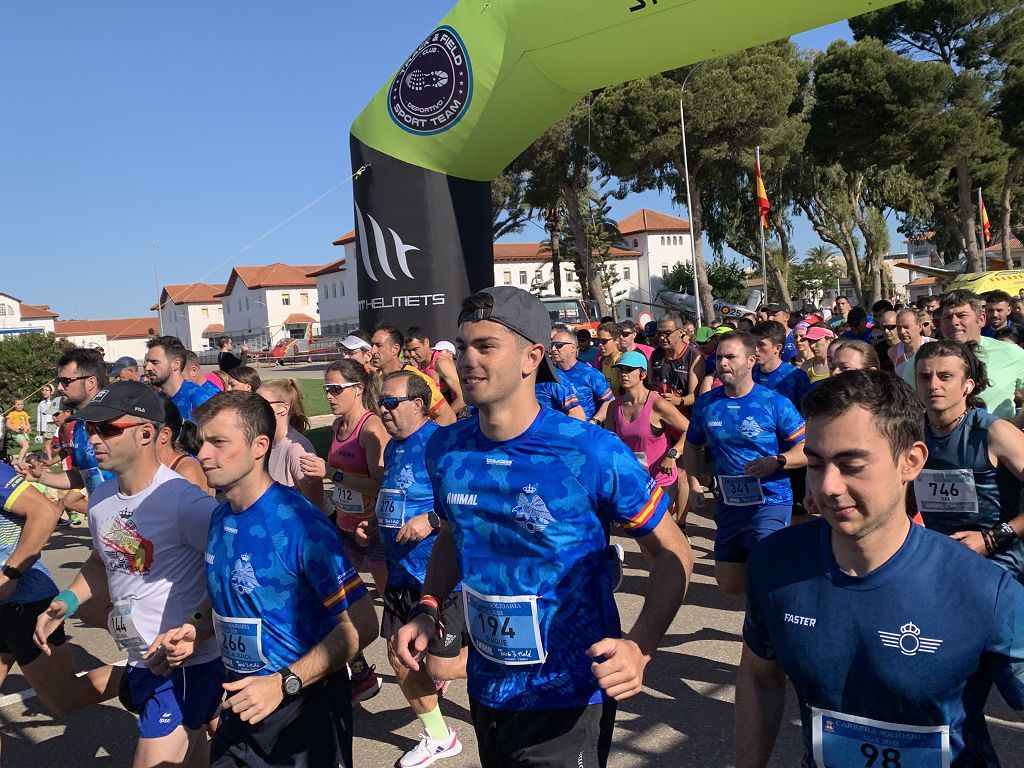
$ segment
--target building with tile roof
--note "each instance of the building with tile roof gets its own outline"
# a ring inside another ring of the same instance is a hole
[[[223,292],[226,284],[198,283],[167,285],[162,288],[158,303],[149,308],[159,314],[161,335],[177,336],[189,349],[197,352],[217,348],[217,337],[223,334],[223,307],[219,294]]]
[[[223,309],[224,334],[232,337],[237,342],[247,342],[252,349],[267,349],[283,338],[303,338],[318,331],[320,317],[316,293],[317,279],[308,275],[320,269],[321,265],[294,265],[278,262],[273,264],[260,266],[237,266],[233,268],[223,290],[217,294]],[[309,320],[296,319],[295,315],[302,315]]]

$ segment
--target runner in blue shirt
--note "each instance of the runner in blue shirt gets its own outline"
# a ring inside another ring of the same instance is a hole
[[[431,390],[424,381],[410,372],[401,371],[385,377],[378,403],[383,425],[391,438],[384,451],[384,475],[376,507],[377,518],[387,555],[388,579],[385,589],[381,636],[387,640],[405,623],[420,601],[429,560],[440,526],[440,518],[434,510],[433,485],[425,464],[425,448],[439,426],[428,418]],[[399,760],[400,768],[423,766],[459,754],[463,747],[454,730],[448,728],[439,706],[439,693],[446,689],[448,681],[465,677],[468,643],[462,594],[460,589],[450,594],[440,609],[445,634],[430,639],[424,667],[414,672],[404,666],[388,644],[388,656],[400,688],[424,728],[419,742]]]
[[[808,487],[815,506],[824,518],[771,536],[752,554],[742,656],[736,692],[736,768],[767,767],[784,709],[786,676],[792,680],[799,701],[803,732],[803,765],[815,768],[834,766],[948,766],[955,768],[998,766],[985,725],[982,700],[965,693],[968,680],[981,665],[987,666],[1008,704],[1024,718],[1024,589],[1012,577],[949,538],[910,523],[906,507],[908,486],[919,474],[927,458],[923,431],[924,411],[907,385],[885,372],[852,371],[825,381],[804,400],[807,426]],[[784,764],[797,765],[798,755],[785,755]]]
[[[557,382],[538,382],[535,386],[535,394],[539,404],[543,407],[559,411],[577,419],[586,420],[585,413],[573,388],[568,385]]]
[[[435,510],[442,519],[419,606],[392,642],[401,662],[416,670],[431,637],[441,631],[437,607],[461,580],[472,646],[467,672],[471,708],[483,768],[508,765],[512,754],[518,766],[605,765],[611,740],[616,701],[638,693],[645,667],[681,603],[692,566],[690,546],[666,512],[668,500],[617,436],[537,405],[534,380],[554,380],[555,370],[544,354],[551,323],[542,302],[521,289],[499,285],[467,298],[460,317],[458,369],[466,400],[478,408],[476,416],[436,432],[426,448],[426,469],[434,481]],[[623,634],[613,597],[618,559],[608,542],[612,523],[638,539],[651,562],[650,590],[635,627]]]
[[[784,343],[787,337],[785,327],[779,322],[770,320],[755,324],[751,332],[757,344],[755,355],[758,362],[752,373],[754,383],[759,384],[785,397],[799,410],[801,401],[810,389],[810,382],[805,372],[783,360]]]
[[[574,333],[567,331],[561,331],[554,334],[550,343],[551,360],[554,364],[558,381],[567,385],[574,391],[587,419],[592,423],[603,424],[609,404],[614,398],[607,381],[601,371],[577,359],[578,343]]]
[[[146,378],[151,385],[161,390],[177,407],[183,421],[195,422],[192,416],[193,410],[214,396],[214,392],[184,378],[184,373],[188,351],[177,337],[169,336],[161,336],[148,341],[144,369]]]
[[[694,404],[684,450],[684,461],[691,484],[691,505],[704,497],[697,478],[700,468],[700,445],[709,444],[717,478],[719,500],[715,520],[717,527],[714,550],[716,580],[724,593],[733,596],[742,595],[745,587],[747,558],[754,545],[771,533],[790,524],[793,500],[789,478],[783,470],[804,467],[803,447],[804,421],[793,404],[782,396],[753,382],[752,373],[756,360],[756,345],[750,333],[734,332],[722,336],[717,347],[718,374],[724,386],[701,395]]]
[[[213,513],[207,547],[207,580],[213,624],[229,680],[220,724],[211,746],[212,767],[223,768],[238,766],[351,765],[351,706],[345,664],[377,634],[376,616],[363,583],[343,554],[341,543],[326,516],[295,490],[273,482],[265,466],[275,430],[274,414],[268,402],[253,392],[226,392],[195,410],[203,444],[198,455],[210,485],[223,492],[226,499]],[[187,624],[166,637],[163,648],[174,663],[187,654],[179,648],[212,628]]]

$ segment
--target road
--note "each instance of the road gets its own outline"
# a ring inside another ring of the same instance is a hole
[[[740,603],[723,596],[714,585],[711,549],[712,522],[696,517],[689,527],[697,561],[688,599],[671,626],[659,653],[647,669],[645,692],[620,705],[611,762],[613,768],[663,767],[668,768],[724,768],[732,763],[733,683],[740,650],[742,615]],[[0,689],[0,710],[4,765],[13,768],[111,768],[130,765],[136,732],[135,719],[116,703],[108,703],[57,721],[41,710],[36,698],[20,699],[27,684],[16,669]],[[354,718],[356,767],[390,766],[415,743],[420,728],[396,686],[379,641],[366,654],[386,682],[380,695],[358,708]],[[60,587],[67,586],[88,553],[88,534],[84,528],[58,530],[44,556]],[[478,765],[464,681],[453,683],[442,709],[466,746],[462,755],[439,763],[447,768],[467,768]],[[990,728],[1005,765],[1016,764],[1012,755],[1024,755],[1024,728],[996,694],[989,703]],[[625,578],[617,598],[625,627],[637,617],[647,583],[643,559],[632,540],[618,539],[627,548]],[[80,627],[73,620],[68,628],[80,669],[117,661],[121,657],[104,631]],[[790,692],[787,711],[772,767],[797,766],[801,749],[795,700]]]

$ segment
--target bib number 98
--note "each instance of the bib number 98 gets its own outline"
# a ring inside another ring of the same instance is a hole
[[[876,745],[869,743],[863,743],[860,748],[861,754],[867,759],[864,764],[864,768],[884,768],[902,768],[900,760],[901,754],[899,750],[894,748],[889,748],[881,749]]]

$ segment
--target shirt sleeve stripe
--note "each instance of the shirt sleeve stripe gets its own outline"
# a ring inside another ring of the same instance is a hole
[[[805,433],[805,426],[801,424],[801,427],[790,435],[786,437],[786,441],[792,443],[797,442],[804,437]]]
[[[363,586],[362,578],[357,574],[343,584],[337,591],[327,598],[322,601],[324,607],[330,609],[340,601],[345,598],[355,590]]]
[[[663,490],[657,485],[649,500],[634,517],[630,520],[621,524],[624,529],[628,531],[643,527],[649,521],[656,510],[663,495]]]
[[[614,396],[610,388],[609,387],[600,397],[601,402],[609,402],[613,400]]]
[[[23,480],[7,497],[4,503],[3,508],[8,511],[11,511],[16,501],[19,497],[31,484],[28,482]]]

